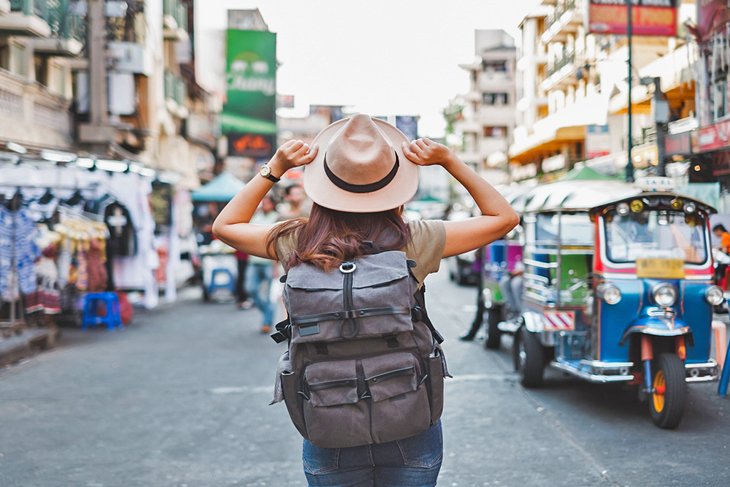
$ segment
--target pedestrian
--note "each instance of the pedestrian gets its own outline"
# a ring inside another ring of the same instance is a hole
[[[299,184],[294,183],[284,188],[284,200],[279,206],[279,213],[282,220],[294,219],[308,216],[310,209],[307,203],[307,197],[303,187]]]
[[[249,258],[248,254],[239,250],[235,250],[234,254],[236,259],[237,264],[236,287],[236,305],[238,309],[245,310],[250,309],[253,304],[246,289],[246,278]]]
[[[263,321],[260,329],[261,333],[269,333],[273,321],[274,305],[270,298],[270,291],[273,279],[274,261],[253,254],[249,256],[246,283],[246,290],[249,296],[253,298],[254,304],[262,314]],[[265,196],[261,202],[258,210],[251,219],[250,224],[270,226],[279,220],[279,215],[275,210],[275,206],[270,196]]]
[[[713,233],[720,241],[719,250],[727,254],[730,254],[730,232],[728,232],[724,225],[720,224],[716,224],[712,229]]]
[[[401,250],[417,264],[410,270],[421,285],[428,274],[436,272],[443,257],[454,256],[483,246],[503,236],[518,223],[518,218],[505,199],[490,185],[446,147],[428,139],[409,140],[399,130],[386,122],[362,114],[336,122],[324,129],[310,146],[300,141],[289,141],[282,145],[264,169],[223,210],[214,225],[214,231],[225,242],[250,254],[282,261],[287,270],[305,263],[312,269],[334,268],[346,273],[342,266],[366,254],[374,245],[383,250]],[[432,486],[436,483],[443,455],[442,427],[439,419],[418,435],[394,441],[341,448],[323,448],[305,439],[303,450],[304,469],[309,485],[408,486]],[[472,195],[482,214],[466,220],[445,222],[440,220],[405,222],[402,208],[415,194],[418,184],[418,166],[442,165]],[[305,165],[304,188],[313,202],[310,216],[271,226],[249,224],[261,199],[288,169]],[[350,381],[334,380],[332,396],[341,396],[340,392]],[[352,434],[351,427],[328,431],[332,436]],[[322,423],[322,428],[337,428],[335,424]],[[369,399],[373,399],[372,392],[362,394]],[[360,394],[356,393],[353,399],[359,403]]]
[[[477,276],[477,297],[476,314],[467,332],[459,336],[459,339],[463,341],[473,341],[481,328],[483,323],[483,317],[486,310],[484,300],[484,270],[486,251],[485,247],[484,248],[477,249],[475,256],[475,265],[477,265],[479,269]]]

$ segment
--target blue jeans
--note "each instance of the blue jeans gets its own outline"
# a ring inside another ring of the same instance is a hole
[[[443,457],[443,443],[441,421],[428,430],[413,437],[388,443],[348,448],[321,448],[304,439],[303,464],[309,487],[431,487],[436,485]]]
[[[268,263],[249,262],[246,274],[246,289],[248,294],[254,301],[255,306],[260,310],[263,315],[263,323],[267,325],[272,325],[274,311],[274,307],[270,300],[270,287],[273,276],[273,265]]]

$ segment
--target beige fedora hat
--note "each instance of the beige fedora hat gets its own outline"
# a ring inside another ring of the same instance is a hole
[[[318,134],[312,144],[320,147],[316,159],[304,168],[304,188],[309,197],[320,206],[345,212],[364,213],[384,211],[399,207],[411,199],[416,192],[418,185],[418,166],[406,158],[402,151],[401,144],[410,142],[402,132],[387,122],[361,114],[332,123]]]

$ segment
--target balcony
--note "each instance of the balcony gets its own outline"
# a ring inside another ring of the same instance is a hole
[[[503,90],[510,91],[515,82],[514,77],[511,73],[505,72],[482,72],[479,77],[478,87],[481,92],[491,92]]]
[[[516,114],[514,105],[484,105],[480,108],[478,120],[482,125],[489,126],[514,126]]]
[[[69,149],[73,142],[72,131],[71,114],[69,110],[70,100],[54,94],[38,83],[29,81],[22,77],[4,70],[0,69],[0,133],[5,140],[12,140],[24,145],[51,147],[61,149]]]
[[[10,13],[0,16],[0,33],[15,36],[30,37],[34,39],[29,43],[36,52],[60,56],[77,56],[82,51],[85,38],[85,23],[84,18],[74,14],[70,0],[58,0],[51,2],[44,0],[10,0],[9,5]]]
[[[48,10],[46,0],[11,0],[9,13],[0,17],[0,30],[3,34],[12,35],[36,37],[49,37],[51,34],[51,28],[46,20]]]
[[[577,0],[565,0],[557,2],[553,12],[546,20],[546,25],[545,30],[541,36],[542,42],[546,44],[550,42],[561,42],[566,40],[568,34],[577,32],[583,21],[579,8]]]
[[[546,78],[542,82],[540,86],[546,92],[552,89],[566,85],[573,84],[577,81],[574,76],[575,71],[579,58],[574,51],[565,51],[560,56],[547,66]]]
[[[165,71],[164,76],[164,88],[166,103],[170,112],[180,118],[186,118],[188,115],[188,111],[186,107],[187,89],[184,79],[178,75],[170,71]]]
[[[188,10],[186,5],[179,0],[164,0],[163,7],[163,35],[166,40],[177,41],[183,41],[188,39],[187,26],[188,28]]]

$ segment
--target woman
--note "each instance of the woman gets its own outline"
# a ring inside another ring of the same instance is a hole
[[[460,254],[483,246],[503,236],[518,223],[518,217],[501,195],[443,145],[424,138],[411,142],[392,125],[365,115],[356,115],[351,118],[338,121],[323,130],[310,146],[300,141],[290,141],[282,145],[268,164],[224,209],[215,222],[214,231],[223,241],[250,254],[281,261],[286,268],[305,262],[327,270],[362,255],[374,244],[381,250],[402,250],[417,263],[413,273],[421,285],[428,274],[438,270],[441,258]],[[305,473],[310,485],[405,486],[435,485],[442,459],[441,423],[437,422],[429,430],[414,437],[395,442],[340,449],[319,448],[305,439],[303,459]],[[403,205],[413,197],[418,187],[418,166],[441,165],[468,190],[481,211],[482,216],[460,221],[424,221],[405,223],[402,217]],[[307,166],[304,175],[304,187],[313,204],[309,218],[288,221],[278,225],[253,225],[249,223],[260,201],[286,171],[297,166]]]

